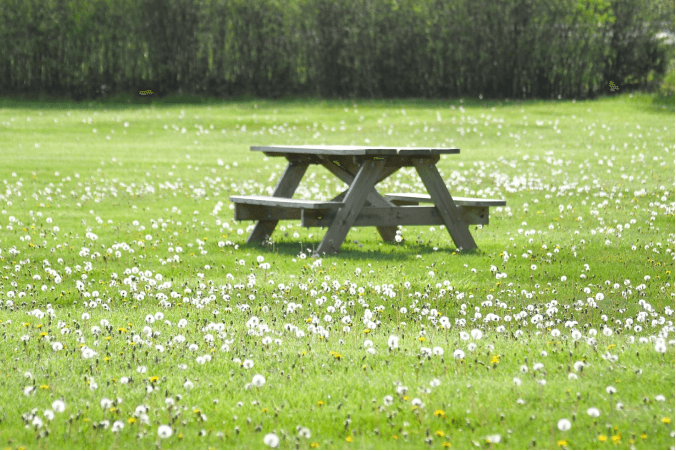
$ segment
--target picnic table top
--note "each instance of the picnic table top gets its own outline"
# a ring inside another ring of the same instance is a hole
[[[255,151],[262,151],[268,154],[277,154],[282,155],[292,153],[300,154],[329,155],[339,156],[343,155],[358,156],[374,155],[381,156],[419,156],[449,154],[459,154],[460,149],[456,148],[403,147],[385,147],[363,146],[335,145],[272,145],[270,146],[251,146],[250,150]]]

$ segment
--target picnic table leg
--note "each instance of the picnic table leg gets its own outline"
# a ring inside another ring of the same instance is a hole
[[[432,199],[448,231],[456,246],[462,250],[467,250],[476,249],[477,246],[469,230],[469,227],[460,217],[458,209],[454,202],[435,165],[431,162],[424,159],[414,159],[413,161],[416,169],[420,177]]]
[[[391,242],[395,241],[396,233],[398,229],[398,226],[376,226],[376,228],[385,242]],[[377,192],[375,196],[372,191],[367,197],[365,204],[365,206],[383,207],[396,206],[395,204],[390,204],[387,200],[383,198],[382,202],[377,199],[376,195],[380,196]],[[330,200],[333,201],[342,202],[347,192],[346,190],[340,194],[332,199]]]
[[[323,159],[322,165],[348,185],[352,184],[355,176],[350,172],[329,159]],[[367,203],[376,207],[387,207],[395,205],[380,195],[374,187],[367,196]],[[396,233],[399,226],[375,226],[384,241],[389,242],[395,241]],[[381,173],[379,177],[380,181],[395,172],[400,168],[385,168]],[[343,160],[342,164],[351,169],[354,165]],[[344,197],[343,193],[333,199],[342,201]]]
[[[298,186],[308,167],[308,163],[302,163],[290,161],[285,171],[278,181],[274,191],[273,196],[278,197],[291,198]],[[266,236],[270,237],[279,221],[275,220],[265,221],[261,220],[256,223],[253,230],[247,240],[247,243],[262,242]]]
[[[326,254],[337,253],[345,239],[351,227],[365,203],[367,196],[373,188],[385,164],[385,160],[372,160],[363,162],[344,198],[344,206],[338,210],[334,219],[322,241],[316,251],[316,254],[328,253]]]

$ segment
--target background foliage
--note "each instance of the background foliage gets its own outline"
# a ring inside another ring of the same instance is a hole
[[[306,95],[328,97],[442,97],[483,94],[488,97],[586,97],[608,91],[609,80],[624,88],[643,87],[664,74],[673,56],[673,49],[654,37],[659,31],[674,30],[674,2],[661,0],[342,0],[26,0],[0,0],[0,89],[1,93],[66,94],[78,99],[149,89],[160,95],[179,92],[232,96],[259,96]]]

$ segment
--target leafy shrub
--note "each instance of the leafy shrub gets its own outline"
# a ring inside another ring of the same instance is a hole
[[[179,92],[226,96],[248,96],[317,95],[325,97],[446,97],[451,96],[524,97],[589,97],[604,92],[610,79],[624,87],[645,86],[651,76],[661,77],[666,71],[669,51],[653,37],[665,27],[673,30],[673,6],[663,0],[342,0],[14,0],[2,0],[0,10],[0,92],[67,94],[80,99],[151,89],[159,96]]]

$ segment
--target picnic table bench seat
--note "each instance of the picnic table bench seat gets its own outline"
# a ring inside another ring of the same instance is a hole
[[[329,201],[307,200],[258,195],[231,196],[230,200],[235,204],[235,220],[300,220],[303,227],[329,227],[337,213],[345,204],[339,201]],[[440,225],[444,224],[443,220],[435,206],[421,206],[417,203],[434,203],[429,195],[403,193],[399,194],[388,194],[384,197],[393,203],[395,207],[374,206],[367,203],[355,218],[353,226],[357,227],[370,226],[391,226]],[[463,221],[469,225],[488,225],[488,210],[490,206],[506,205],[505,201],[488,199],[456,198],[455,202]]]
[[[331,201],[322,201],[295,199],[271,196],[253,195],[247,196],[230,196],[230,200],[237,204],[258,205],[262,205],[271,207],[290,208],[319,209],[336,209],[345,205],[341,202]]]
[[[388,193],[384,196],[389,200],[395,203],[407,204],[430,203],[434,202],[429,194],[403,193]],[[480,207],[506,206],[506,201],[501,199],[491,199],[475,198],[455,197],[452,198],[457,206]]]
[[[244,220],[270,221],[302,219],[305,211],[315,211],[320,217],[323,212],[330,210],[336,211],[344,205],[344,202],[330,201],[305,200],[271,196],[253,195],[247,196],[230,196],[230,200],[234,203],[235,208],[234,212],[235,220],[239,221]]]

